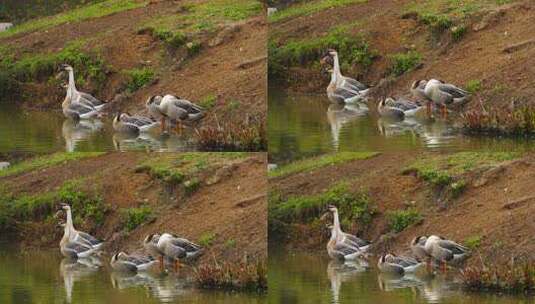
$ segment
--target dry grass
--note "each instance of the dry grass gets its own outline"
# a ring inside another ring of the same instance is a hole
[[[219,289],[233,291],[249,291],[262,293],[267,291],[267,264],[265,260],[261,261],[249,261],[245,260],[238,263],[232,263],[226,262],[218,263],[215,259],[213,264],[202,265],[195,269],[195,281],[198,287],[206,289]]]

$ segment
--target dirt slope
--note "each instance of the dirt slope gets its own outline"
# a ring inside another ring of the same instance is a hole
[[[529,256],[532,260],[535,247],[535,204],[535,198],[529,191],[535,184],[535,158],[532,153],[519,159],[501,163],[494,166],[485,166],[466,173],[462,177],[468,183],[465,190],[458,198],[451,198],[445,203],[439,203],[440,191],[432,185],[413,175],[402,174],[403,170],[416,159],[427,157],[434,154],[421,152],[417,154],[404,152],[393,154],[382,154],[371,159],[354,161],[339,165],[330,166],[312,171],[270,180],[270,189],[280,192],[283,197],[315,194],[320,193],[340,181],[349,181],[354,190],[364,189],[376,205],[378,212],[368,227],[357,227],[357,235],[377,243],[376,252],[387,250],[402,253],[409,249],[408,244],[412,238],[419,235],[438,234],[462,242],[474,236],[481,236],[481,246],[476,250],[484,256],[495,256],[499,259],[507,260],[514,256]],[[390,232],[386,215],[388,211],[405,209],[411,206],[415,208],[423,215],[423,222],[392,235],[390,239],[381,236]],[[311,236],[306,247],[313,250],[323,251],[329,236],[326,230],[296,223],[292,231],[298,235],[306,234]],[[293,237],[291,233],[287,239],[289,247],[298,247],[304,244],[293,243]]]
[[[110,153],[99,156],[69,162],[43,169],[0,178],[1,189],[17,196],[28,194],[35,195],[56,190],[67,181],[84,178],[79,190],[86,191],[96,190],[108,208],[102,225],[97,226],[86,221],[79,223],[80,228],[108,241],[105,252],[110,253],[120,250],[131,252],[141,250],[143,238],[150,233],[168,231],[196,241],[208,234],[213,235],[213,239],[208,248],[208,254],[201,258],[201,263],[212,262],[214,258],[232,262],[240,261],[246,256],[255,259],[267,258],[266,196],[267,182],[265,175],[266,160],[263,154],[250,154],[204,170],[197,177],[202,183],[197,191],[186,196],[178,185],[172,185],[145,172],[135,171],[136,166],[150,159],[158,159],[159,155],[139,153]],[[56,248],[63,233],[61,228],[56,226],[57,220],[48,218],[41,221],[21,221],[15,224],[15,233],[10,235],[24,246]],[[129,232],[124,229],[122,209],[143,206],[151,208],[154,219],[141,225]]]
[[[423,1],[395,0],[375,1],[324,10],[309,16],[302,16],[270,24],[270,35],[283,43],[291,39],[303,39],[325,35],[332,27],[357,23],[350,27],[352,33],[362,32],[367,34],[371,48],[378,51],[379,56],[367,71],[359,71],[357,76],[367,84],[376,85],[386,76],[390,62],[389,55],[412,49],[417,50],[423,57],[423,64],[420,68],[396,78],[390,86],[382,88],[380,94],[400,95],[407,93],[412,81],[432,77],[445,80],[463,86],[470,80],[480,80],[482,85],[481,93],[485,102],[504,106],[514,99],[521,103],[530,102],[535,93],[534,83],[535,75],[535,43],[521,44],[532,41],[535,25],[531,21],[535,16],[535,7],[532,1],[517,1],[489,10],[478,12],[465,21],[468,31],[458,43],[446,38],[433,42],[429,28],[409,16],[403,18],[407,4],[425,2]],[[307,68],[295,68],[290,70],[290,89],[312,91],[323,93],[329,79],[318,70]],[[522,44],[512,50],[506,51],[509,46]]]

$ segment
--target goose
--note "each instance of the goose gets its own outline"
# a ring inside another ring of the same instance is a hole
[[[163,265],[163,259],[164,255],[168,259],[174,261],[175,271],[180,267],[179,260],[193,260],[202,254],[203,250],[200,246],[184,238],[180,238],[175,235],[167,233],[162,234],[152,234],[146,237],[144,241],[144,247],[149,253],[153,254],[153,253],[160,257],[161,268]]]
[[[84,245],[97,250],[101,248],[104,243],[102,240],[100,240],[89,234],[75,229],[73,224],[71,208],[68,204],[62,204],[62,209],[66,211],[67,219],[64,228],[64,238],[67,234],[69,237],[69,241],[70,241]]]
[[[447,117],[447,106],[463,104],[469,100],[470,93],[452,84],[446,83],[443,81],[435,79],[427,80],[419,80],[414,82],[411,86],[411,93],[418,98],[424,98],[428,103],[428,112],[429,114],[433,103],[440,105],[442,109],[442,113],[444,117]]]
[[[119,113],[114,117],[112,125],[115,131],[127,133],[138,133],[147,131],[155,126],[160,123],[153,120],[153,119],[138,115],[131,115],[128,113]]]
[[[353,91],[358,93],[363,96],[363,97],[367,95],[369,88],[364,84],[352,78],[348,77],[342,75],[340,69],[339,59],[337,51],[333,49],[329,49],[326,56],[321,60],[333,66],[333,70],[332,73],[334,73],[336,78],[336,83],[337,87],[348,90],[349,91]]]
[[[429,255],[425,249],[425,244],[427,240],[427,236],[417,236],[411,241],[410,246],[411,251],[418,261],[426,261],[428,260],[430,256]]]
[[[442,264],[442,269],[445,270],[446,268],[446,263],[454,264],[462,261],[467,258],[470,254],[470,250],[468,248],[456,243],[455,241],[448,240],[440,236],[432,235],[427,238],[424,246],[426,253],[434,259]]]
[[[400,98],[401,99],[396,100],[390,97],[388,97],[380,101],[377,108],[379,114],[384,117],[388,117],[397,119],[401,120],[408,116],[414,116],[422,107],[418,104],[409,100]]]
[[[99,248],[95,248],[83,243],[71,240],[71,231],[66,228],[66,232],[62,238],[60,242],[60,251],[64,257],[72,259],[87,258],[97,253]]]
[[[343,242],[349,242],[352,246],[357,247],[362,251],[366,251],[370,247],[371,243],[356,236],[346,233],[341,230],[338,211],[337,207],[333,205],[328,205],[328,209],[333,215],[333,224],[331,228],[336,230],[337,233]]]
[[[99,110],[103,108],[107,103],[103,102],[98,99],[87,93],[81,92],[76,89],[74,77],[74,69],[70,65],[66,64],[62,64],[61,69],[69,73],[69,81],[67,87],[67,96],[71,96],[72,102],[81,104]]]
[[[204,109],[201,107],[185,99],[172,95],[167,95],[163,96],[158,95],[152,96],[148,99],[146,104],[149,111],[156,119],[161,118],[162,130],[165,130],[165,119],[172,120],[181,124],[192,125],[202,120],[205,116]],[[179,126],[177,123],[177,129]]]
[[[403,275],[407,273],[415,272],[418,268],[424,264],[411,257],[397,256],[393,254],[385,254],[380,257],[378,261],[378,267],[381,272],[392,273],[399,275]]]
[[[158,261],[150,256],[148,257],[129,255],[124,252],[119,252],[112,256],[110,264],[113,269],[117,271],[128,272],[133,272],[144,271],[149,269]]]

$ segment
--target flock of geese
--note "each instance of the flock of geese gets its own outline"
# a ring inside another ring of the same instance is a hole
[[[176,123],[176,131],[180,131],[182,124],[194,128],[205,116],[205,112],[203,108],[196,104],[185,99],[169,94],[164,96],[158,95],[149,97],[146,103],[146,108],[150,116],[149,117],[138,114],[133,115],[120,112],[115,115],[113,119],[113,127],[116,132],[135,133],[146,132],[159,124],[161,127],[161,131],[167,130],[165,126],[166,121]],[[101,116],[108,103],[101,101],[89,94],[78,91],[75,84],[74,71],[71,65],[64,64],[60,66],[62,70],[68,72],[68,80],[66,96],[62,104],[63,113],[67,118],[77,121],[99,117]]]
[[[453,241],[437,235],[431,235],[429,236],[420,236],[416,237],[411,241],[410,246],[413,257],[409,256],[399,256],[393,253],[387,253],[380,256],[377,263],[378,269],[382,272],[403,275],[406,273],[412,273],[425,266],[428,268],[438,265],[445,272],[447,265],[457,266],[471,254],[469,249]],[[352,261],[362,259],[366,259],[369,257],[368,250],[371,246],[370,242],[361,239],[353,235],[346,233],[341,230],[337,206],[330,205],[327,210],[333,215],[333,225],[330,226],[331,232],[331,236],[327,244],[327,254],[333,259],[341,261]]]
[[[448,108],[457,107],[466,103],[470,97],[470,93],[456,86],[437,79],[430,79],[428,80],[418,80],[413,82],[410,88],[412,98],[407,98],[403,97],[397,98],[389,97],[381,99],[377,106],[377,111],[380,116],[398,119],[413,116],[426,106],[427,114],[431,115],[434,106],[440,106],[443,117],[447,117]],[[329,49],[326,54],[321,60],[321,63],[329,66],[328,70],[332,76],[329,84],[326,89],[328,98],[331,102],[341,104],[362,104],[366,107],[367,97],[370,92],[370,88],[366,85],[350,77],[343,76],[340,69],[339,57],[337,51],[333,49]]]
[[[161,265],[159,270],[164,271],[164,259],[169,263],[174,264],[174,270],[178,272],[180,265],[180,261],[190,262],[194,260],[204,252],[202,247],[184,238],[182,238],[170,233],[164,233],[160,234],[149,234],[143,241],[143,246],[148,255],[136,254],[128,254],[122,251],[113,255],[110,261],[110,265],[114,271],[135,273],[150,270],[157,264]],[[71,207],[63,203],[62,208],[66,214],[66,220],[64,224],[64,234],[60,242],[60,250],[63,256],[71,260],[82,260],[98,258],[102,253],[102,247],[104,242],[87,233],[75,229],[73,223]]]

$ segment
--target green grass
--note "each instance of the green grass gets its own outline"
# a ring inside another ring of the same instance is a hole
[[[290,7],[278,11],[269,17],[269,22],[275,22],[286,19],[290,18],[294,18],[300,16],[309,15],[326,9],[343,6],[354,4],[366,3],[368,0],[313,0],[290,6]]]
[[[22,24],[15,26],[7,31],[0,33],[0,39],[18,34],[39,30],[43,30],[66,23],[76,23],[87,19],[100,17],[144,6],[149,2],[147,1],[123,0],[109,0],[104,2],[86,6],[69,11],[53,16],[32,20]]]
[[[128,231],[132,231],[140,225],[147,222],[153,218],[153,214],[152,210],[150,206],[140,206],[142,207],[124,209],[122,212],[123,222],[124,225]]]
[[[464,241],[464,245],[472,250],[472,251],[480,247],[482,238],[480,235],[474,235],[469,237]]]
[[[293,223],[297,221],[308,222],[317,218],[326,211],[326,206],[330,204],[334,205],[338,207],[342,226],[349,227],[354,221],[364,226],[370,223],[376,211],[375,205],[364,191],[351,191],[350,183],[341,182],[322,193],[308,196],[296,196],[283,199],[278,195],[271,194],[268,201],[269,221]]]
[[[318,37],[304,39],[287,41],[282,45],[278,44],[275,40],[270,39],[268,43],[268,71],[269,75],[278,77],[285,74],[287,68],[293,66],[304,66],[312,62],[319,63],[319,61],[327,49],[332,48],[338,51],[341,68],[346,72],[354,66],[364,69],[368,68],[373,62],[377,55],[376,51],[372,50],[364,34],[352,34],[351,29],[356,26],[353,22],[352,24],[341,26],[337,26],[329,30],[326,35]]]
[[[215,94],[209,94],[200,99],[198,104],[205,109],[208,110],[212,109],[216,104],[217,102],[217,98]]]
[[[197,178],[193,178],[185,182],[184,183],[184,187],[186,195],[190,195],[194,193],[200,188],[201,184],[201,183]]]
[[[305,171],[309,171],[313,170],[330,165],[334,165],[350,161],[356,160],[360,160],[370,158],[379,154],[375,152],[338,152],[340,153],[335,153],[293,162],[287,165],[278,167],[276,169],[269,172],[268,175],[271,178],[281,177],[290,175]]]
[[[229,249],[237,247],[236,246],[236,241],[233,239],[229,239],[225,242],[224,246]]]
[[[451,28],[451,31],[452,39],[456,42],[460,41],[465,35],[466,34],[468,29],[467,28],[465,25],[461,24],[462,25],[455,26]]]
[[[200,246],[204,247],[208,247],[212,245],[216,238],[216,234],[215,234],[212,232],[204,232],[199,238],[198,242]]]
[[[388,211],[386,215],[389,227],[392,231],[396,232],[400,232],[410,226],[421,222],[423,219],[422,215],[418,211],[414,209],[409,209],[405,210]]]
[[[452,197],[455,198],[459,197],[465,190],[467,185],[465,180],[460,179],[462,180],[459,180],[450,184],[450,186],[452,193]]]
[[[472,94],[474,94],[480,91],[482,87],[481,80],[475,79],[467,82],[465,87],[467,91],[471,93]]]
[[[390,56],[391,64],[390,69],[390,73],[394,75],[399,76],[407,72],[412,70],[420,64],[422,60],[422,55],[416,51],[410,51],[405,53],[400,53],[394,54]]]
[[[140,69],[134,69],[126,71],[126,73],[129,77],[129,81],[126,85],[128,91],[134,92],[145,86],[149,84],[153,81],[155,77],[155,73],[151,69],[147,68]]]
[[[80,190],[81,186],[83,182],[79,180],[73,180],[64,183],[57,193],[57,200],[62,203],[69,204],[71,207],[74,215],[73,220],[76,224],[89,219],[93,220],[95,224],[99,225],[103,223],[105,214],[108,208],[101,197],[97,194],[87,192]]]
[[[77,160],[89,157],[94,157],[104,154],[100,152],[62,152],[60,153],[55,153],[50,155],[42,156],[26,160],[20,163],[14,164],[7,169],[0,171],[0,177],[28,172],[53,166],[68,162],[69,161]]]

